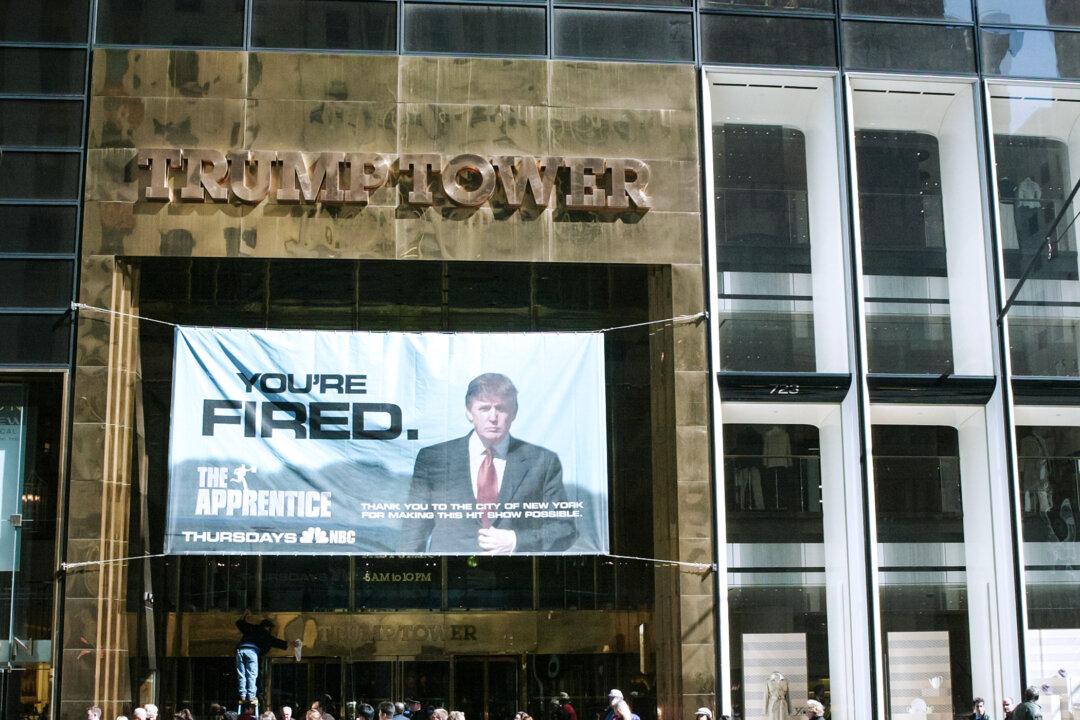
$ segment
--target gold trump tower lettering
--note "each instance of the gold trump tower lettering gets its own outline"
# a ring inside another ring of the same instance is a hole
[[[138,152],[138,165],[150,170],[145,198],[165,202],[175,199],[174,174],[186,180],[178,192],[181,202],[228,202],[232,199],[254,205],[269,198],[279,203],[317,202],[326,205],[366,204],[378,188],[400,184],[404,203],[417,206],[434,205],[439,193],[455,205],[474,208],[493,201],[515,211],[530,199],[539,211],[556,204],[572,211],[645,213],[654,205],[648,192],[649,166],[641,160],[626,158],[504,156],[486,157],[474,154],[459,154],[444,162],[442,155],[433,153],[390,155],[374,153],[274,151],[245,151],[225,152],[209,149],[143,149]]]

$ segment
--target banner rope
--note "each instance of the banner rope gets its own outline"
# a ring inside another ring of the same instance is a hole
[[[125,562],[164,557],[170,556],[165,553],[159,553],[153,554],[133,556],[100,560],[93,560],[74,562],[60,562],[60,568],[61,572],[67,572],[84,567],[97,566]]]
[[[676,324],[686,322],[695,322],[708,318],[708,311],[702,311],[697,313],[680,315],[662,319],[609,327],[591,331],[569,331],[573,332],[598,332],[602,333],[661,324]],[[597,556],[616,559],[642,561],[655,564],[682,567],[705,573],[717,570],[716,564],[611,554]],[[60,572],[68,572],[86,567],[164,557],[169,557],[167,553],[161,553],[109,559],[60,563]],[[70,308],[74,311],[87,311],[147,321],[178,328],[179,324],[142,315],[124,312],[73,301]]]
[[[699,321],[708,317],[708,310],[692,314],[679,315],[662,319],[609,327],[595,330],[575,331],[553,331],[556,332],[594,332],[605,333],[620,330],[666,323],[674,324]],[[173,327],[180,327],[180,324],[162,320],[142,315],[124,312],[73,301],[70,306],[73,311],[89,311],[147,321]]]
[[[694,562],[612,554],[604,554],[593,556],[581,556],[569,555],[561,557],[594,557],[641,561],[661,565],[667,565],[687,568],[704,573],[717,570],[717,565],[713,563]],[[167,553],[159,553],[108,559],[60,563],[60,571],[64,573],[87,567],[166,557],[183,557],[179,555],[174,556]],[[415,559],[416,555],[390,556],[379,555],[374,556],[357,555],[356,557],[372,557],[385,559],[398,557]],[[310,557],[307,555],[293,554],[288,557]],[[267,555],[263,557],[274,557],[280,555]],[[530,557],[520,555],[516,557]],[[475,557],[484,557],[482,554]]]

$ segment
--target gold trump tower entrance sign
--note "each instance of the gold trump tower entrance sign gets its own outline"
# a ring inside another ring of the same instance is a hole
[[[367,204],[373,192],[384,186],[399,184],[406,204],[418,206],[433,205],[440,191],[454,205],[477,208],[491,201],[516,211],[530,198],[539,211],[555,205],[571,211],[644,213],[654,205],[647,191],[650,175],[648,165],[639,159],[627,158],[504,156],[487,157],[463,153],[446,159],[435,153],[390,155],[374,153],[274,151],[246,151],[226,152],[210,149],[143,149],[138,151],[138,164],[150,170],[149,184],[145,188],[146,199],[168,202],[176,198],[172,180],[173,171],[187,181],[178,191],[181,202],[228,202],[232,199],[253,205],[270,198],[279,203],[317,202],[326,205]]]

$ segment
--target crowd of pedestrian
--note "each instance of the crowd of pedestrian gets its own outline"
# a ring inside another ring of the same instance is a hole
[[[462,711],[430,706],[426,707],[418,700],[407,699],[399,702],[384,701],[375,707],[367,703],[356,704],[354,720],[468,720]],[[1040,691],[1036,686],[1030,686],[1023,691],[1021,704],[1014,704],[1013,698],[1005,697],[1002,702],[1002,720],[1040,720],[1043,716],[1039,703]],[[606,710],[597,716],[597,720],[642,720],[633,710],[621,690],[613,689],[608,693]],[[325,695],[303,711],[303,720],[339,720],[335,715],[338,711],[329,695]],[[218,703],[209,707],[209,720],[255,720],[256,706],[252,704],[242,705],[239,713],[228,709]],[[555,720],[580,720],[577,711],[567,693],[561,692],[550,700],[555,707]],[[159,720],[159,708],[151,702],[132,710],[130,716],[118,715],[115,720]],[[291,706],[282,705],[277,712],[269,708],[259,714],[257,720],[299,720]],[[826,709],[822,703],[810,698],[801,707],[806,720],[817,720],[826,716]],[[970,720],[993,720],[983,697],[974,697]],[[714,720],[713,711],[702,706],[695,711],[694,720]],[[85,720],[103,720],[101,707],[93,706],[86,709]],[[192,710],[183,708],[172,714],[172,720],[194,720]],[[518,710],[512,720],[535,720],[527,711]],[[729,716],[721,715],[715,720],[730,720]]]

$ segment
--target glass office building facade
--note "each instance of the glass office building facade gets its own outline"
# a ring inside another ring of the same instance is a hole
[[[77,719],[94,702],[112,717],[143,701],[196,712],[233,699],[233,622],[246,608],[273,617],[284,634],[305,640],[304,661],[274,653],[264,671],[266,701],[303,707],[325,692],[348,718],[351,703],[411,697],[465,711],[468,720],[507,720],[520,708],[550,720],[554,695],[569,693],[583,720],[602,710],[609,687],[622,687],[642,720],[685,717],[702,704],[747,720],[795,715],[814,697],[837,719],[963,717],[979,695],[993,714],[1025,684],[1042,687],[1044,717],[1066,720],[1080,712],[1080,284],[1074,185],[1080,178],[1080,5],[1066,0],[467,0],[0,0],[0,619],[0,717]],[[570,558],[162,557],[173,344],[172,327],[137,319],[235,327],[447,332],[592,330],[654,322],[605,334],[611,556]],[[137,153],[147,148],[639,158],[649,164],[654,207],[642,215],[404,206],[393,187],[377,191],[363,209],[271,204],[149,202]],[[655,322],[707,311],[699,321]]]

